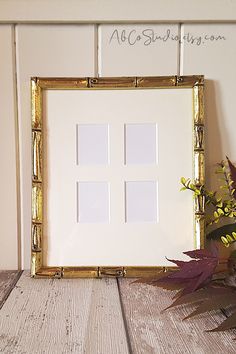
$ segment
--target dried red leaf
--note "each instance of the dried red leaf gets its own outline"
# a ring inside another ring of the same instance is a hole
[[[236,312],[235,312],[230,316],[217,327],[214,329],[207,331],[210,332],[215,332],[228,330],[236,327]]]
[[[197,315],[202,314],[209,311],[216,310],[227,307],[230,305],[235,305],[236,303],[236,295],[235,291],[231,291],[223,293],[222,295],[218,295],[212,294],[211,298],[205,300],[198,306],[199,307],[184,319],[187,319]],[[236,327],[236,322],[235,325]]]
[[[170,308],[182,305],[198,303],[210,298],[215,295],[220,295],[227,294],[229,290],[224,287],[214,287],[209,285],[207,287],[199,289],[199,290],[192,293],[187,294],[181,297],[179,297],[169,306],[165,309],[170,309]]]
[[[219,262],[218,253],[218,249],[214,243],[212,243],[210,250],[197,250],[185,252],[183,253],[185,254],[194,259],[195,260],[188,261],[168,260],[178,265],[179,269],[156,281],[156,286],[160,283],[171,284],[175,283],[176,284],[181,283],[183,286],[183,290],[180,295],[181,297],[198,289],[199,289],[209,283],[214,273],[215,269]]]
[[[218,248],[214,242],[213,244],[212,242],[211,247],[209,252],[207,249],[200,249],[191,251],[183,252],[186,256],[187,255],[192,258],[197,259],[205,259],[218,257],[219,253],[219,252]]]

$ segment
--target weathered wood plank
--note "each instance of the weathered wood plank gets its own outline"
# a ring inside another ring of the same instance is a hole
[[[101,353],[124,354],[128,353],[126,335],[121,312],[117,283],[115,279],[65,279],[61,280],[55,279],[31,279],[25,271],[0,312],[0,352],[7,353],[53,353],[57,354],[66,353],[81,353],[92,354]]]
[[[236,336],[230,332],[207,333],[203,330],[215,328],[224,318],[223,314],[217,313],[214,316],[204,315],[184,321],[181,320],[190,312],[186,308],[174,309],[161,313],[161,311],[171,303],[171,293],[167,291],[143,284],[131,284],[134,280],[120,279],[119,284],[130,340],[133,353],[137,354],[141,353],[176,354],[184,353],[186,354],[223,353],[232,354],[236,352],[236,342],[232,339]]]
[[[0,309],[10,293],[17,281],[21,273],[22,272],[16,271],[9,271],[3,270],[5,271],[0,271]]]

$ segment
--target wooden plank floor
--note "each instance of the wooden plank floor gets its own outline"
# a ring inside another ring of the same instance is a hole
[[[15,271],[11,271],[5,270],[7,271],[0,271],[0,310],[3,305],[9,294],[19,278],[21,272]]]
[[[134,280],[124,279],[119,279],[119,286],[131,345],[132,352],[139,354],[143,353],[174,354],[212,354],[231,354],[236,353],[236,344],[234,340],[236,334],[232,332],[205,333],[204,330],[215,328],[225,317],[220,313],[216,312],[213,316],[205,315],[199,316],[194,319],[183,321],[181,320],[190,313],[185,308],[179,309],[173,309],[162,313],[162,310],[171,304],[171,293],[165,290],[143,284],[132,284]]]
[[[160,311],[170,303],[170,293],[159,289],[142,284],[132,284],[133,280],[127,279],[96,279],[37,279],[30,279],[28,272],[24,272],[0,311],[0,353],[18,353],[35,354],[40,353],[59,354],[63,353],[88,354],[113,354],[140,353],[175,354],[186,353],[207,354],[236,353],[235,333],[203,333],[204,328],[212,328],[223,319],[223,314],[217,314],[213,317],[202,316],[194,320],[180,321],[186,314],[186,309],[172,310],[164,313]],[[3,288],[3,280],[0,284]]]

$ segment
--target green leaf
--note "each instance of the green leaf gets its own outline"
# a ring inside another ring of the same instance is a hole
[[[226,236],[226,240],[227,238],[228,243],[232,243],[234,240],[234,239],[231,235],[227,234]]]
[[[224,247],[229,247],[229,243],[226,237],[222,236],[221,235],[221,239],[222,243],[226,246]]]
[[[217,212],[219,216],[224,215],[224,211],[220,208],[219,209],[218,207]]]
[[[181,177],[181,183],[184,184],[186,183],[186,179],[183,177]]]
[[[179,190],[182,191],[183,191],[187,189],[186,187],[183,187]]]
[[[224,190],[228,189],[228,186],[226,185],[222,186],[220,186],[220,189]]]
[[[231,232],[236,232],[236,223],[231,223],[229,224],[228,224],[216,229],[211,232],[207,234],[207,239],[220,240],[222,235],[231,234],[233,233]]]

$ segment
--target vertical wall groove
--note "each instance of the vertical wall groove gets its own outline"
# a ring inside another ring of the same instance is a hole
[[[181,58],[181,37],[182,39],[181,34],[181,23],[179,23],[178,26],[178,38],[179,38],[177,50],[177,75],[182,75],[180,74],[181,70],[181,64],[180,66]]]
[[[99,36],[98,32],[99,30],[99,26],[100,25],[96,24],[94,26],[94,75],[95,77],[99,77],[99,57],[98,59],[99,51],[99,43],[98,45]]]
[[[15,113],[14,111],[15,123],[15,144],[16,166],[16,184],[17,216],[17,255],[18,259],[17,261],[19,271],[22,269],[22,256],[21,251],[22,247],[21,230],[21,202],[20,179],[20,165],[19,142],[19,121],[18,98],[18,91],[17,87],[18,83],[17,71],[16,46],[16,25],[13,25],[12,29],[13,39],[13,44],[12,48],[13,60],[14,88],[14,100],[15,102],[14,107]]]
[[[99,23],[97,26],[97,59],[98,75],[99,77],[102,76],[101,67],[101,59],[102,61],[101,56],[101,26]]]
[[[184,38],[183,40],[184,36],[184,24],[180,24],[180,37],[179,54],[179,69],[180,75],[183,75],[184,69],[183,71],[184,57]]]

